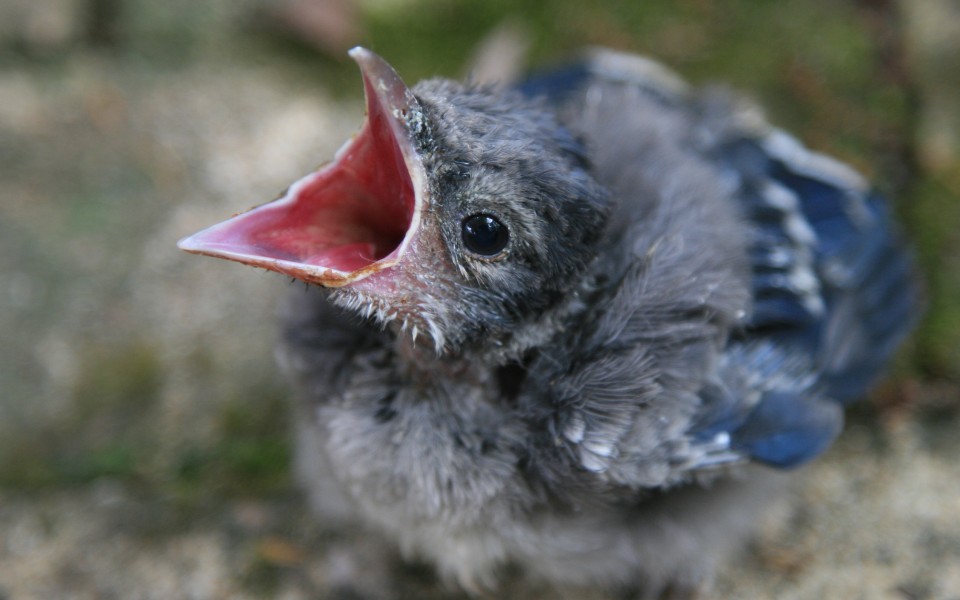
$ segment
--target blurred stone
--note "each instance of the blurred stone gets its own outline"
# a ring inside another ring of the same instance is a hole
[[[261,539],[257,545],[257,557],[268,563],[279,566],[295,566],[300,564],[304,561],[305,555],[304,550],[294,543],[287,539],[276,536],[272,536]]]
[[[33,53],[43,54],[61,50],[78,40],[83,35],[85,3],[77,0],[4,0],[0,5],[0,46],[21,45]]]
[[[905,18],[908,56],[920,95],[920,125],[917,133],[920,156],[924,166],[933,171],[941,171],[957,165],[960,160],[960,0],[899,0],[899,6]]]
[[[531,34],[517,21],[509,18],[489,32],[479,44],[468,62],[465,76],[476,83],[483,84],[509,83],[518,80],[526,68],[526,57],[531,44]]]
[[[319,51],[341,59],[344,52],[359,42],[362,34],[358,8],[355,2],[348,0],[282,0],[266,3],[265,12],[271,22],[280,33],[291,37]]]
[[[236,504],[231,511],[234,523],[244,531],[252,533],[260,532],[264,530],[274,522],[271,514],[267,507],[261,502],[251,501],[247,501]]]

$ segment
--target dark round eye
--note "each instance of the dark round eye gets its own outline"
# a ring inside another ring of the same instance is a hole
[[[477,214],[467,217],[462,224],[462,239],[467,249],[476,254],[484,256],[492,256],[497,254],[505,248],[509,240],[509,230],[496,218],[488,214]]]

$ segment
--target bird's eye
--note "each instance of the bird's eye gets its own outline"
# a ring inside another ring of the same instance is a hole
[[[497,218],[488,214],[477,214],[467,217],[462,224],[462,239],[467,249],[476,254],[483,256],[493,256],[501,252],[506,246],[509,240],[509,230]]]

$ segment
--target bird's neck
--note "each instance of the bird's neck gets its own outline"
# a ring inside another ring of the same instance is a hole
[[[414,340],[409,336],[399,334],[395,336],[394,351],[396,358],[406,371],[442,374],[447,373],[455,375],[463,370],[467,361],[462,353],[453,354],[449,353],[438,354],[433,345],[428,342],[424,343],[424,339]]]
[[[551,344],[566,332],[576,329],[588,303],[584,302],[585,297],[594,292],[594,282],[586,281],[564,294],[561,300],[534,317],[505,332],[486,335],[479,343],[469,344],[454,351],[446,349],[438,353],[435,346],[422,336],[416,340],[396,329],[394,339],[394,353],[406,372],[410,374],[422,373],[424,377],[448,376],[452,378],[483,379],[504,369],[526,364],[537,349]]]

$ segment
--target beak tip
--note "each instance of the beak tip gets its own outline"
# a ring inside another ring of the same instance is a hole
[[[192,247],[190,240],[190,236],[181,239],[177,241],[176,245],[178,249],[183,250],[189,252],[191,251]]]
[[[182,250],[189,251],[195,248],[195,243],[194,239],[196,236],[196,234],[191,234],[193,235],[186,236],[178,240],[176,244],[178,248]]]
[[[177,241],[177,245],[178,249],[191,253],[196,254],[202,253],[206,247],[204,243],[200,238],[203,232],[201,231],[188,236],[184,237]]]
[[[406,91],[406,86],[395,70],[389,63],[376,53],[362,46],[357,46],[348,51],[348,55],[357,63],[364,79],[369,84],[374,85],[374,89],[392,89],[394,94],[400,94],[400,90]]]
[[[377,62],[385,62],[377,54],[366,48],[361,46],[357,46],[348,51],[348,55],[360,66],[362,72],[366,72],[368,69],[373,68]]]

